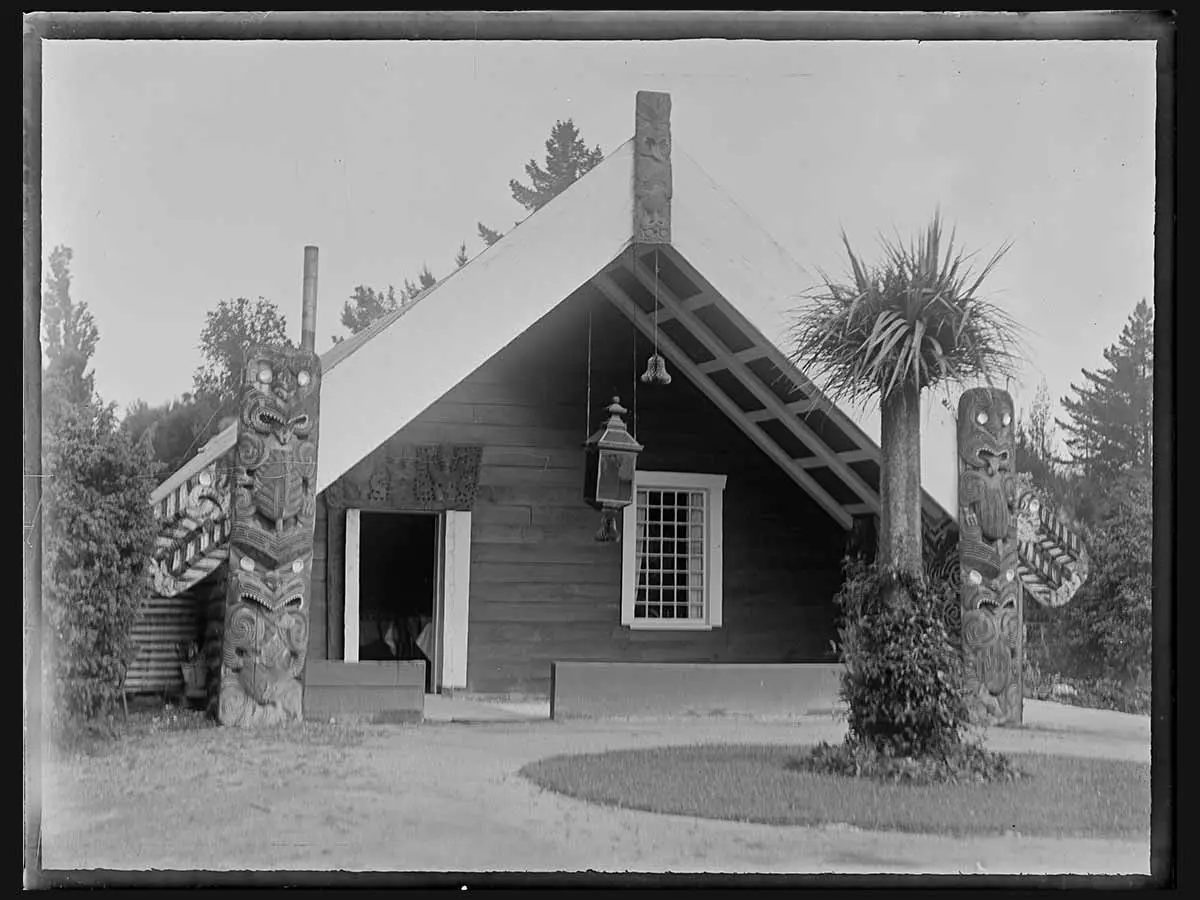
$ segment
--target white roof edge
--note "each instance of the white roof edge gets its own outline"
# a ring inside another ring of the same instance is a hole
[[[455,384],[485,361],[624,250],[632,236],[632,138],[542,208],[528,216],[496,242],[386,319],[322,353],[321,442],[318,463],[318,493]],[[473,340],[464,342],[463,353],[438,354],[419,390],[415,388],[392,416],[381,416],[361,408],[373,392],[363,386],[396,370],[399,364],[392,353],[414,353],[431,349],[415,333],[451,324],[459,314],[472,323]],[[236,442],[236,422],[211,439],[198,455],[170,475],[150,495],[154,504],[231,449]],[[524,289],[525,302],[515,304],[525,316],[537,313],[520,327],[496,323],[494,328],[479,323],[495,318],[496,294],[491,284],[496,278],[514,278]],[[430,398],[431,391],[449,378],[457,363],[471,366]],[[538,266],[539,279],[521,278],[520,268],[531,260]],[[397,321],[411,317],[400,338],[388,337]],[[590,214],[576,217],[580,224],[571,229],[573,215],[586,208]],[[541,280],[545,268],[556,268],[553,279]],[[491,346],[496,335],[506,335],[502,343]],[[368,349],[383,340],[388,349]],[[435,303],[426,302],[436,292],[440,299]],[[360,432],[366,432],[361,442],[354,438]],[[552,297],[553,290],[563,290],[560,296]]]
[[[323,490],[618,256],[630,242],[633,228],[632,189],[633,153],[631,140],[622,145],[573,185],[436,288],[436,296],[415,304],[402,316],[404,327],[384,327],[322,379],[317,491]],[[427,334],[455,334],[454,341],[429,341]],[[387,403],[378,402],[386,390]]]
[[[559,196],[428,292],[347,354],[338,352],[322,379],[317,492],[322,491],[623,252],[633,238],[633,141],[627,141]],[[811,276],[679,146],[673,148],[672,246],[785,356],[789,314],[802,292],[811,286]],[[923,398],[922,485],[927,495],[954,519],[957,508],[957,466],[953,419],[928,392]],[[236,424],[226,428],[150,495],[154,503],[232,448],[236,440]],[[879,447],[878,411],[836,407],[850,435]],[[454,342],[432,342],[426,334],[456,334]]]

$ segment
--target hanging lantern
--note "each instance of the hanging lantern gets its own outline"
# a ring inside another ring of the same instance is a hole
[[[669,385],[672,379],[670,375],[667,371],[664,358],[656,352],[648,358],[647,371],[641,375],[641,382],[652,384]]]
[[[602,525],[596,536],[597,540],[607,542],[620,540],[620,531],[616,523],[616,513],[633,502],[633,487],[637,456],[643,448],[628,431],[622,416],[627,410],[621,406],[617,396],[607,408],[610,418],[585,442],[585,501],[602,511]]]

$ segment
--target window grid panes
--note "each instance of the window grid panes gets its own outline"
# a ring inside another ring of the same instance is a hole
[[[700,490],[670,490],[639,488],[636,499],[636,564],[637,578],[634,611],[635,619],[703,621],[705,617],[706,577],[705,557],[707,518],[707,492]]]

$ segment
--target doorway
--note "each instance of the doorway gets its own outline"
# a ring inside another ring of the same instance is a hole
[[[358,660],[424,660],[426,664],[426,693],[438,690],[436,675],[439,661],[438,582],[439,565],[438,516],[434,514],[366,511],[360,513],[358,542]]]

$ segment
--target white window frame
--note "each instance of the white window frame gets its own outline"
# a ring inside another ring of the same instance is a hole
[[[713,474],[645,471],[635,472],[633,501],[623,509],[622,536],[622,569],[621,624],[634,630],[709,630],[722,626],[723,538],[723,495],[727,476]],[[707,493],[706,550],[706,590],[704,619],[634,619],[637,574],[636,557],[636,512],[638,491],[655,489],[702,491]]]

